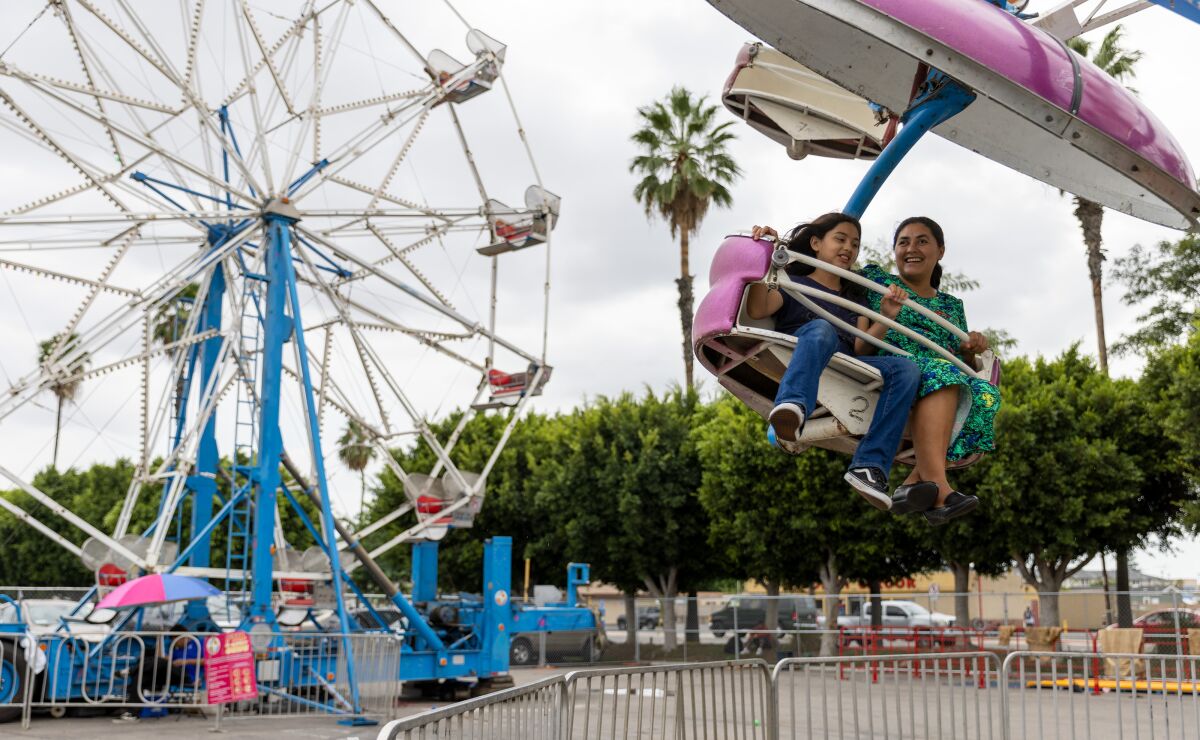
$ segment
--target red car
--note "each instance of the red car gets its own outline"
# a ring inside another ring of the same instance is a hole
[[[1182,630],[1200,627],[1200,610],[1185,608],[1169,608],[1150,612],[1140,616],[1133,621],[1134,626],[1149,630],[1174,630],[1178,628]]]

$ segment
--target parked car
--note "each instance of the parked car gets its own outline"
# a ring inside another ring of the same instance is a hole
[[[539,663],[539,646],[543,644],[541,635],[544,634],[545,662],[554,663],[566,658],[577,658],[587,662],[595,662],[599,660],[607,644],[605,627],[597,611],[593,610],[593,630],[566,630],[554,632],[513,632],[510,643],[510,663],[514,665],[526,665]]]
[[[939,628],[954,626],[955,616],[939,612],[931,612],[923,606],[913,601],[895,600],[882,601],[883,607],[882,626],[902,628],[925,627]],[[870,601],[863,603],[860,615],[840,615],[837,619],[837,627],[869,627],[872,623],[872,605]],[[825,624],[823,616],[818,622]]]
[[[1133,627],[1155,632],[1173,631],[1177,628],[1184,632],[1191,628],[1200,628],[1200,610],[1185,608],[1167,608],[1146,613],[1134,619],[1132,623]],[[1114,629],[1119,625],[1114,624],[1106,626],[1106,629]]]
[[[760,596],[736,596],[729,599],[725,606],[710,616],[710,629],[716,637],[723,637],[726,631],[736,628],[740,631],[762,626],[766,621],[766,608],[770,597]],[[807,626],[811,627],[816,625],[819,611],[814,598],[810,596],[785,596],[779,598],[778,624],[781,630],[793,630],[800,626]]]
[[[98,642],[108,633],[109,627],[105,623],[112,617],[113,611],[106,609],[92,616],[94,605],[90,602],[85,603],[76,614],[69,616],[76,607],[77,602],[69,599],[22,599],[18,602],[20,607],[20,620],[15,605],[7,602],[0,603],[0,623],[14,624],[21,620],[27,625],[28,632],[36,636],[51,635],[59,631],[60,626],[65,618],[69,635],[91,642]],[[90,615],[96,621],[86,621]]]
[[[636,610],[637,614],[637,626],[639,630],[654,629],[661,624],[661,611],[659,606],[655,606],[641,607]],[[626,616],[623,614],[617,618],[617,627],[621,630],[626,630],[627,626]]]

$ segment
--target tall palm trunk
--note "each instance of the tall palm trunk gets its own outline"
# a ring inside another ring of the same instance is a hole
[[[684,227],[680,229],[681,237],[680,241],[681,277],[676,280],[679,294],[678,306],[680,311],[681,325],[683,337],[682,345],[685,370],[685,384],[688,391],[693,389],[693,355],[691,345],[691,340],[694,302],[692,285],[693,279],[689,272],[689,228]]]
[[[1108,376],[1108,365],[1102,296],[1102,264],[1105,258],[1102,249],[1101,229],[1103,214],[1102,206],[1089,200],[1075,197],[1076,208],[1074,213],[1079,221],[1087,251],[1087,260],[1089,276],[1092,286],[1093,304],[1097,335],[1099,366],[1102,373]]]
[[[1075,215],[1079,221],[1087,250],[1087,260],[1089,276],[1092,286],[1093,305],[1097,334],[1099,368],[1104,375],[1109,376],[1102,296],[1102,264],[1105,258],[1102,249],[1101,229],[1103,216],[1103,207],[1087,199],[1076,197]],[[1122,627],[1132,627],[1132,609],[1129,588],[1129,548],[1121,548],[1116,551],[1117,609],[1118,624]]]

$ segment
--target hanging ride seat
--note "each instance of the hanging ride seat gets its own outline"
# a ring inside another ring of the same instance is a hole
[[[810,154],[843,159],[875,159],[881,150],[885,128],[878,123],[868,101],[847,91],[781,53],[759,43],[746,43],[738,54],[735,68],[725,83],[722,100],[726,108],[764,135],[785,146],[790,157],[799,160]]]
[[[476,411],[515,406],[519,399],[527,395],[534,396],[541,395],[552,373],[552,367],[543,365],[541,376],[534,387],[529,387],[537,372],[538,366],[531,364],[525,372],[507,373],[493,368],[488,370],[487,377],[490,394],[488,401],[471,405]]]
[[[476,250],[480,255],[493,256],[544,243],[550,230],[554,228],[561,208],[561,197],[535,185],[527,187],[525,197],[526,211],[517,211],[494,199],[488,201],[487,208],[489,221],[496,235],[495,241]]]
[[[433,50],[426,60],[426,71],[438,85],[446,88],[447,92],[441,102],[461,103],[491,89],[493,82],[497,79],[504,60],[506,46],[477,30],[472,29],[467,36],[467,47],[476,57],[471,64],[463,64],[446,52],[439,49]]]
[[[764,279],[770,265],[772,245],[764,241],[737,236],[727,238],[714,257],[710,273],[710,290],[701,302],[693,324],[693,348],[702,365],[717,377],[719,384],[765,419],[769,416],[780,381],[795,349],[795,337],[775,331],[773,318],[751,319],[745,309],[747,287]],[[876,369],[848,355],[836,352],[820,377],[816,407],[809,415],[798,444],[801,449],[814,446],[852,455],[871,423],[883,378]],[[977,375],[999,385],[999,363],[990,351],[981,355],[984,367]],[[914,458],[908,429],[895,460],[911,465]],[[947,467],[963,467],[977,460],[977,456],[952,463]]]

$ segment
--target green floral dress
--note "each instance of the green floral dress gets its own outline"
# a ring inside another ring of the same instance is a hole
[[[954,462],[976,453],[995,450],[994,419],[1001,402],[999,390],[989,382],[967,374],[931,350],[894,330],[889,330],[884,337],[885,341],[910,353],[922,370],[922,379],[917,397],[922,397],[947,386],[963,386],[967,392],[960,392],[958,409],[947,459]],[[962,300],[940,291],[932,298],[921,298],[897,277],[872,264],[861,270],[864,276],[884,286],[897,284],[909,293],[910,299],[936,313],[964,331],[967,327]],[[910,308],[904,307],[896,318],[898,323],[924,336],[953,353],[958,351],[959,339],[949,331]],[[868,304],[872,310],[879,312],[882,299],[880,294],[868,291]]]

